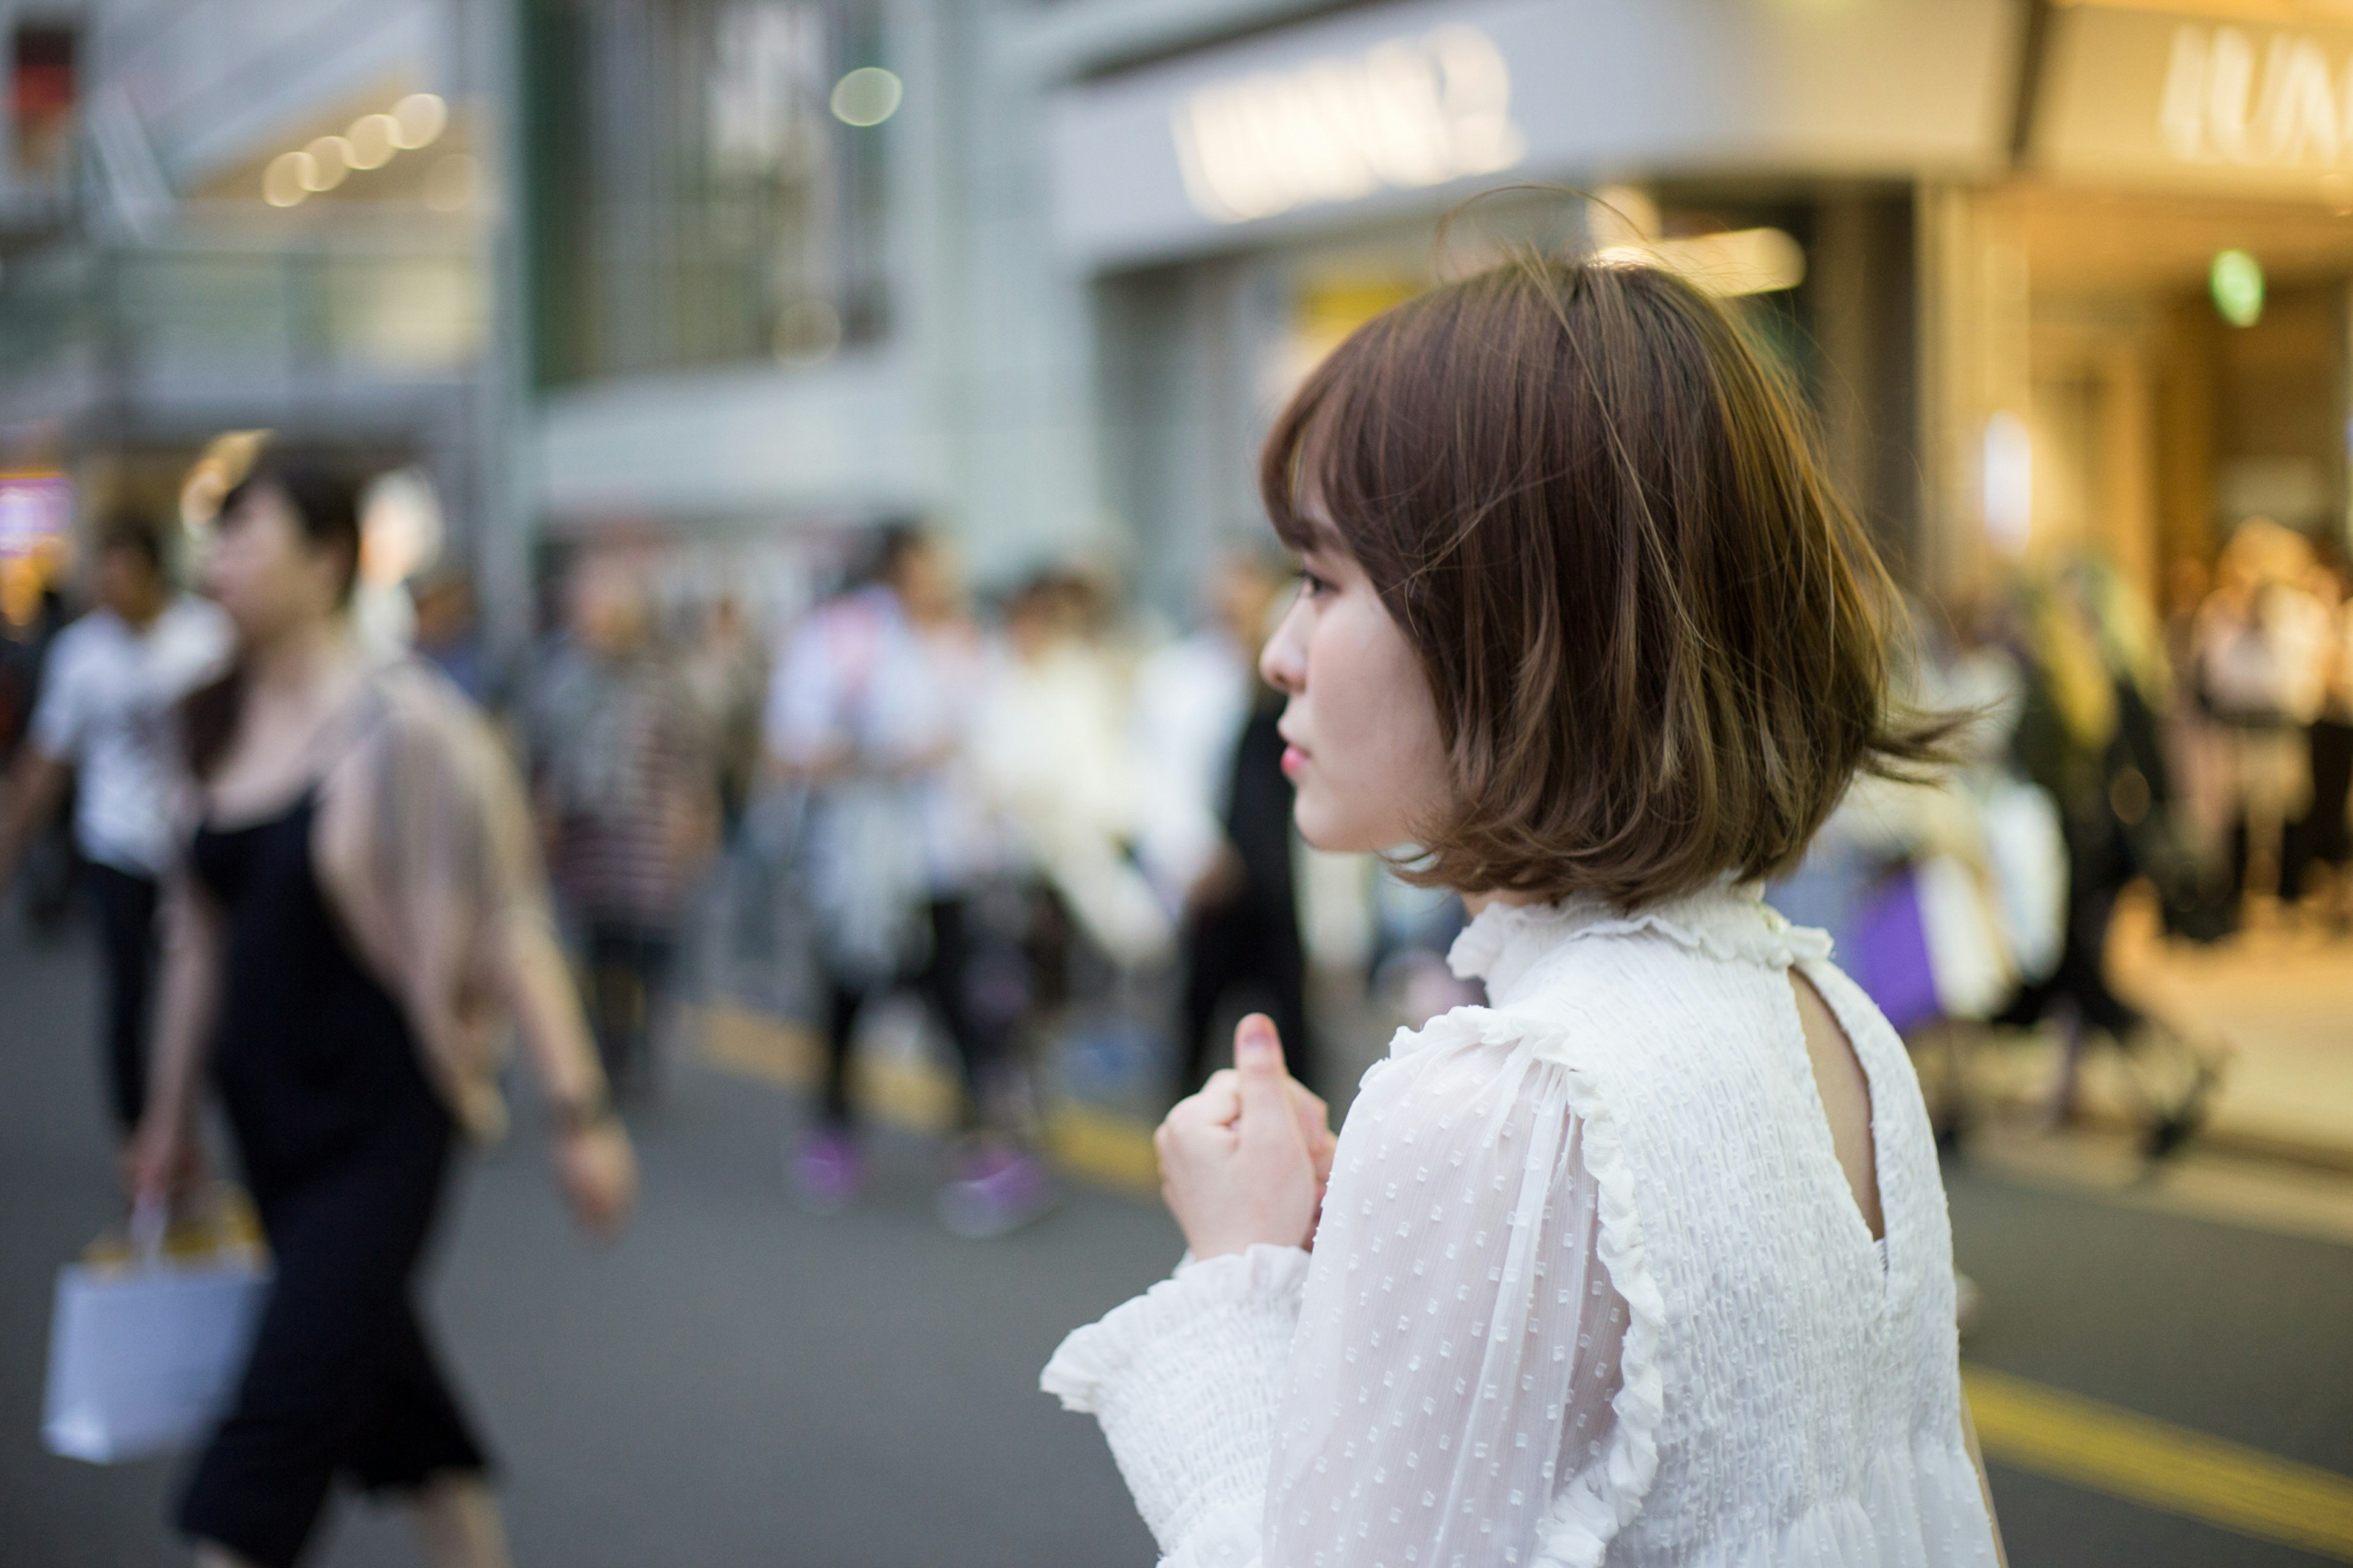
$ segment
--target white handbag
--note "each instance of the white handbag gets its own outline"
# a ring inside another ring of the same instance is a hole
[[[172,1227],[168,1244],[161,1213],[134,1215],[130,1241],[102,1237],[81,1260],[60,1269],[56,1288],[44,1415],[44,1438],[51,1452],[96,1463],[111,1463],[188,1445],[206,1436],[234,1394],[269,1281],[269,1265],[241,1198],[214,1202],[206,1219]]]

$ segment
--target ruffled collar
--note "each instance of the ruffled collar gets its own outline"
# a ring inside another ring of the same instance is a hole
[[[1660,936],[1716,959],[1785,967],[1795,962],[1828,958],[1832,944],[1825,931],[1797,926],[1763,901],[1760,883],[1727,881],[1627,914],[1618,911],[1598,898],[1583,895],[1546,906],[1491,904],[1457,936],[1447,959],[1457,978],[1484,980],[1492,1002],[1507,1004],[1539,963],[1572,942],[1646,934]]]

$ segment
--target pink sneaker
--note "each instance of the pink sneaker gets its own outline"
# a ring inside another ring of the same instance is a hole
[[[855,1201],[862,1182],[861,1162],[855,1142],[848,1134],[838,1131],[824,1131],[812,1135],[801,1147],[791,1164],[794,1191],[802,1206],[814,1213],[828,1215],[842,1212]]]
[[[1043,1164],[1021,1153],[994,1150],[970,1156],[964,1163],[961,1176],[941,1186],[934,1205],[941,1224],[954,1234],[972,1240],[1003,1236],[1043,1215],[1056,1205],[1060,1197]]]

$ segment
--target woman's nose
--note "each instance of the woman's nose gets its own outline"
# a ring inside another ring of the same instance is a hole
[[[1289,695],[1298,695],[1304,686],[1304,654],[1301,626],[1304,599],[1295,601],[1282,617],[1260,655],[1259,667],[1261,678],[1271,686]]]

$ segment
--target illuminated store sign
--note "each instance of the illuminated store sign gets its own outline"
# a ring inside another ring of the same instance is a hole
[[[2353,193],[2353,30],[2307,24],[2290,26],[2197,21],[2156,12],[2080,3],[2059,12],[2051,69],[2035,117],[2033,160],[2048,174],[2237,195],[2316,197],[2337,204]]]
[[[1410,189],[1506,169],[1522,160],[1526,142],[1510,118],[1511,76],[1504,54],[1484,32],[1455,25],[1416,37],[1388,40],[1361,54],[1315,59],[1293,68],[1259,72],[1198,89],[1178,104],[1169,122],[1186,192],[1196,211],[1219,223],[1240,223],[1314,204],[1349,201],[1385,188]]]
[[[2175,31],[2158,116],[2159,131],[2169,152],[2179,160],[2272,167],[2335,166],[2353,153],[2353,64],[2340,60],[2338,70],[2313,37],[2276,33],[2260,52],[2242,28],[2182,25]]]
[[[1057,249],[1082,269],[1151,264],[1334,226],[1438,212],[1482,182],[1518,179],[1579,185],[1625,176],[1810,174],[1863,180],[1991,177],[2009,166],[2016,85],[2018,0],[1370,0],[1189,53],[1067,81],[1050,93],[1046,138]],[[1792,265],[1759,238],[1737,257],[1702,257],[1711,272],[1772,288]],[[2149,140],[2148,86],[2130,110],[2138,133]],[[1077,54],[1061,62],[1041,42],[1039,68],[1082,68]],[[2148,76],[2161,76],[2168,32],[2158,39]]]

